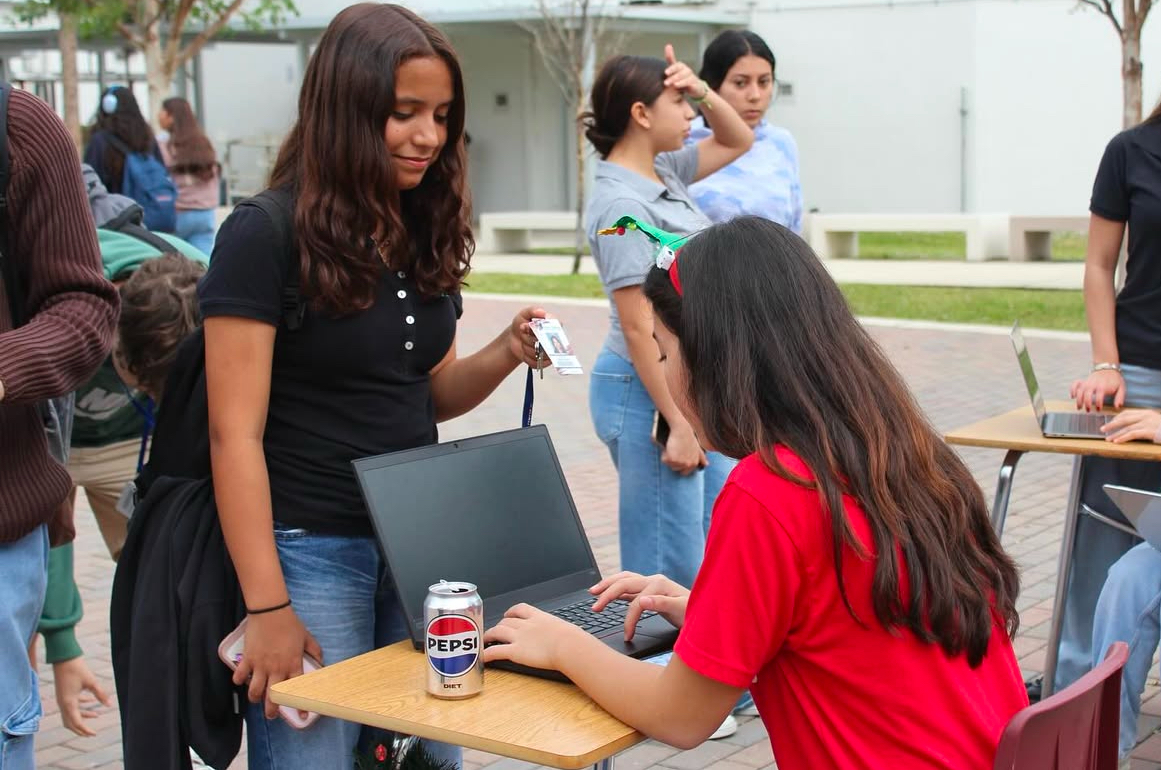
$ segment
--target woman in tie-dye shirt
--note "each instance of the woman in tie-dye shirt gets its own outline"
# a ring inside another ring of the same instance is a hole
[[[801,234],[803,209],[797,146],[789,130],[771,125],[764,119],[774,92],[775,57],[763,39],[751,31],[728,30],[717,36],[705,51],[700,76],[731,105],[755,132],[755,143],[748,152],[729,165],[691,186],[690,191],[701,210],[714,222],[723,222],[741,215],[762,216]],[[696,142],[711,134],[702,117],[698,118],[691,130],[690,142]]]

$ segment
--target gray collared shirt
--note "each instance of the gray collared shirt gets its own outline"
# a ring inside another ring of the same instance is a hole
[[[660,184],[614,163],[602,160],[597,163],[594,189],[586,211],[586,227],[591,250],[611,306],[610,329],[605,346],[627,360],[631,360],[612,294],[615,290],[642,284],[656,259],[657,246],[641,233],[628,233],[622,236],[597,236],[597,230],[610,226],[623,216],[628,215],[653,226],[677,234],[693,233],[710,226],[711,222],[697,207],[688,190],[696,174],[698,162],[698,147],[691,145],[675,152],[660,154],[655,160],[654,169],[665,184]]]

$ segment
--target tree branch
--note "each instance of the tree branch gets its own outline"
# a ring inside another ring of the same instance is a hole
[[[180,40],[184,27],[195,4],[195,0],[179,0],[176,11],[170,21],[165,52],[166,59],[175,59],[179,51]]]
[[[1108,18],[1114,27],[1118,35],[1123,38],[1124,31],[1120,22],[1117,18],[1109,0],[1078,0],[1079,4],[1093,7]]]
[[[233,0],[210,25],[206,26],[190,43],[180,50],[174,61],[176,66],[182,66],[199,53],[202,48],[223,29],[233,15],[243,4],[244,0]]]
[[[145,43],[144,39],[135,32],[132,27],[124,22],[117,22],[117,29],[124,38],[133,46],[138,49],[144,48]]]
[[[1138,24],[1142,27],[1144,26],[1146,19],[1151,9],[1152,0],[1140,0],[1140,4],[1137,11],[1137,16]]]

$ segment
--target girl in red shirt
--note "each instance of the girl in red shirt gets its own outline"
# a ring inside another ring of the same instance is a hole
[[[632,599],[625,635],[643,611],[658,611],[682,629],[672,659],[664,668],[619,655],[578,628],[522,604],[486,634],[485,660],[509,659],[530,666],[560,670],[612,714],[651,737],[685,749],[701,743],[720,724],[743,690],[750,689],[771,738],[775,760],[782,770],[826,768],[990,768],[1001,731],[1028,701],[1010,640],[1017,627],[1018,571],[991,528],[983,494],[962,461],[935,433],[884,354],[851,314],[838,288],[805,242],[780,225],[751,216],[712,227],[689,241],[676,259],[664,248],[643,289],[652,306],[667,385],[704,447],[741,459],[715,504],[704,563],[690,592],[661,576],[615,575],[593,587],[598,611],[618,596]]]

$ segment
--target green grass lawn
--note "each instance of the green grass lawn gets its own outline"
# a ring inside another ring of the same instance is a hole
[[[892,232],[888,233],[864,233],[859,235],[859,254],[861,258],[910,260],[919,259],[948,260],[964,260],[966,253],[966,237],[963,233],[945,232],[919,233]],[[1083,261],[1087,238],[1083,233],[1061,232],[1053,235],[1053,261]],[[572,255],[572,247],[532,249],[533,253],[547,255]]]
[[[920,287],[858,284],[845,284],[841,287],[855,314],[866,316],[981,324],[1008,325],[1018,318],[1025,327],[1082,331],[1086,328],[1082,295],[1080,291],[1033,290],[1027,289]],[[596,275],[555,275],[547,276],[504,273],[475,273],[469,277],[468,291],[587,298],[605,297]]]

